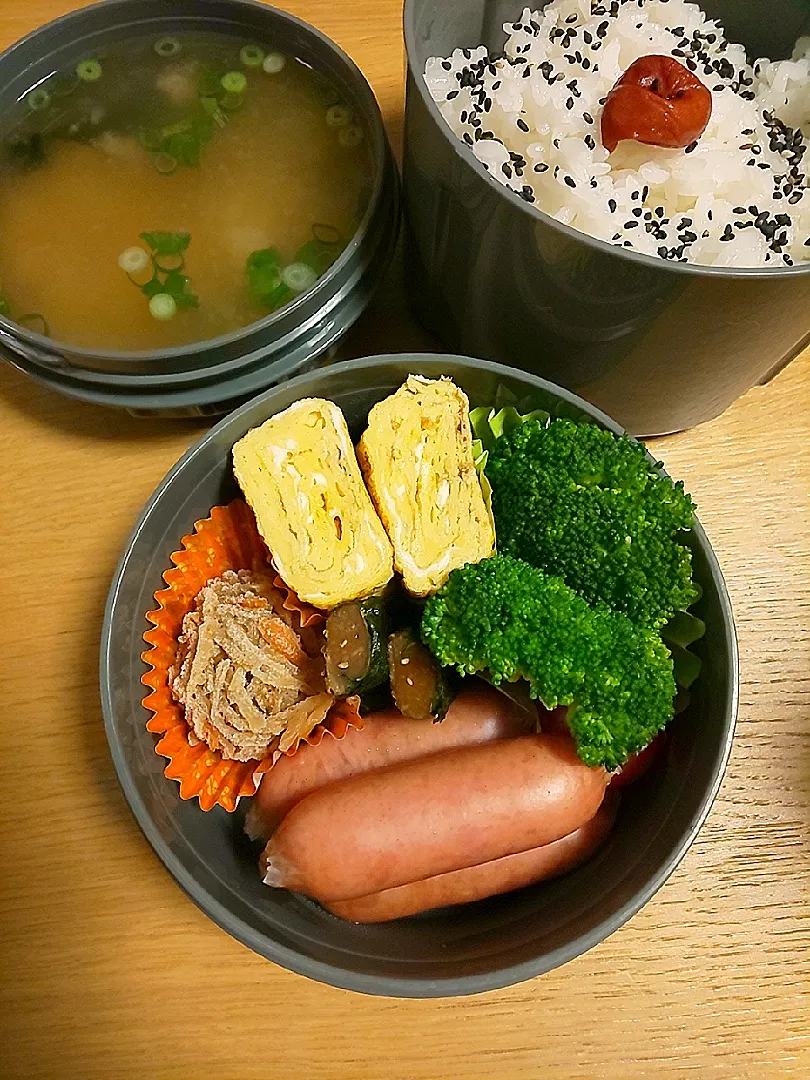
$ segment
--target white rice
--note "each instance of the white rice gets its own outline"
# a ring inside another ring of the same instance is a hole
[[[450,58],[429,58],[425,72],[427,86],[452,131],[465,142],[494,178],[563,223],[599,239],[669,260],[721,266],[781,266],[810,260],[810,195],[803,162],[810,133],[810,38],[799,39],[791,60],[748,62],[744,46],[727,42],[722,27],[686,0],[554,0],[539,13],[525,9],[519,19],[504,26],[508,36],[504,56],[490,56],[485,47],[455,51]],[[604,100],[623,72],[641,55],[669,54],[690,68],[712,92],[713,112],[703,136],[685,149],[666,149],[624,140],[610,156],[600,140],[600,123]]]

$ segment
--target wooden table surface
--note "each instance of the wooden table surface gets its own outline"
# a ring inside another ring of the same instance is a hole
[[[754,389],[718,420],[654,444],[672,473],[687,480],[726,576],[737,618],[743,666],[740,717],[730,768],[710,818],[671,881],[630,923],[598,947],[563,968],[526,984],[468,999],[405,1001],[366,998],[313,983],[262,960],[216,927],[181,892],[146,845],[121,795],[108,754],[98,699],[97,658],[104,596],[123,543],[142,505],[164,473],[204,428],[196,422],[141,420],[62,399],[6,367],[0,373],[0,428],[3,494],[0,569],[4,639],[0,696],[0,1077],[177,1080],[424,1080],[681,1077],[810,1077],[810,634],[810,356],[807,352],[766,387]],[[332,36],[354,56],[373,84],[395,141],[400,140],[403,87],[400,0],[289,0],[288,7]],[[399,309],[396,276],[350,337],[350,352],[393,351],[425,340]],[[0,0],[0,46],[75,5],[69,0]]]

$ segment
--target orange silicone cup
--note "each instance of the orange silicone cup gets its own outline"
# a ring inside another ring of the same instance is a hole
[[[283,753],[273,747],[261,761],[240,762],[227,759],[192,737],[181,706],[172,699],[168,674],[174,663],[184,616],[192,609],[197,595],[207,581],[229,570],[267,571],[270,565],[267,549],[257,530],[253,515],[244,500],[236,499],[228,505],[213,508],[209,517],[195,523],[194,532],[182,538],[181,548],[170,556],[173,566],[162,575],[166,586],[154,594],[157,608],[146,614],[153,627],[143,634],[150,648],[141,655],[149,669],[141,680],[151,690],[142,703],[152,714],[146,729],[161,736],[154,749],[169,760],[163,775],[179,783],[181,799],[197,799],[204,812],[218,805],[232,813],[241,797],[255,794],[261,777]],[[351,727],[363,727],[358,710],[359,698],[336,702],[325,719],[303,741],[316,746],[326,734],[341,739]],[[324,613],[301,601],[277,574],[273,582],[283,598],[282,607],[291,614],[294,628],[306,638],[324,621]],[[297,746],[283,752],[291,756]]]

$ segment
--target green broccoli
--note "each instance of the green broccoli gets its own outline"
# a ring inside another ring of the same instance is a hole
[[[601,605],[592,607],[561,580],[512,557],[499,555],[453,571],[442,589],[427,601],[421,625],[422,638],[442,665],[456,667],[461,674],[486,672],[495,685],[520,678],[528,680],[531,695],[548,708],[569,704],[568,721],[581,759],[589,765],[615,769],[648,743],[672,717],[675,688],[672,659],[660,636],[650,628],[635,626],[627,616]]]
[[[677,532],[692,528],[694,504],[681,485],[661,476],[649,460],[642,445],[625,436],[620,438],[594,424],[555,420],[547,424],[531,419],[498,438],[489,453],[485,474],[492,488],[492,503],[499,551],[519,558],[562,579],[592,604],[600,601],[649,626],[660,627],[679,609],[686,609],[698,596],[691,577],[691,551],[677,540]]]

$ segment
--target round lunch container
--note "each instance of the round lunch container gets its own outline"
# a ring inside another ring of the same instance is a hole
[[[218,807],[205,814],[195,802],[181,801],[177,783],[164,778],[165,760],[155,753],[155,737],[146,730],[143,632],[149,628],[146,616],[173,553],[195,522],[239,493],[232,475],[231,446],[249,430],[303,397],[324,397],[340,405],[355,441],[362,433],[370,406],[396,390],[409,374],[452,377],[475,406],[490,404],[503,389],[557,416],[590,419],[618,434],[619,425],[578,397],[533,375],[467,357],[418,354],[363,358],[300,376],[273,388],[224,419],[191,448],[160,484],[134,527],[110,589],[102,634],[100,680],[107,736],[122,788],[141,829],[175,880],[217,924],[264,957],[316,980],[366,993],[404,997],[432,997],[469,994],[498,988],[540,975],[596,945],[638,911],[672,873],[704,821],[721,782],[731,746],[738,701],[738,655],[733,619],[725,584],[708,539],[698,523],[689,535],[695,577],[704,592],[693,610],[706,624],[706,635],[692,648],[703,663],[687,709],[671,722],[667,753],[646,777],[625,791],[614,831],[597,856],[567,876],[503,896],[385,924],[357,925],[331,916],[311,900],[262,884],[257,865],[260,847],[247,841],[243,831],[245,801],[231,815]]]
[[[223,413],[260,390],[324,358],[368,304],[375,287],[392,256],[398,233],[400,212],[398,175],[374,94],[359,69],[341,49],[318,30],[287,13],[250,0],[107,0],[62,17],[25,37],[0,56],[0,113],[7,110],[42,78],[121,38],[142,33],[159,37],[183,31],[216,31],[267,41],[327,76],[362,115],[368,135],[375,173],[367,210],[355,235],[337,261],[309,290],[269,317],[226,335],[170,350],[127,353],[76,348],[55,342],[0,317],[0,355],[42,383],[76,398],[141,411],[191,415]]]
[[[487,45],[493,53],[502,51],[506,38],[502,26],[522,14],[524,0],[406,0],[404,20],[408,62],[404,165],[407,274],[411,304],[418,317],[448,348],[524,368],[579,392],[638,435],[663,434],[687,428],[718,415],[749,387],[769,379],[810,341],[810,266],[735,270],[665,262],[596,240],[556,221],[495,181],[444,121],[423,80],[426,59],[450,55],[455,48]],[[745,43],[750,57],[789,57],[798,36],[810,33],[810,9],[804,0],[701,0],[701,9],[724,24],[730,40]],[[528,7],[541,10],[549,0],[539,0]]]

